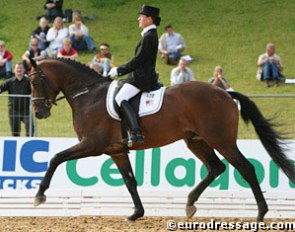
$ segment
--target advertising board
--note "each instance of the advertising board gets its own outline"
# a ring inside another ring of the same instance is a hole
[[[179,141],[163,147],[144,150],[130,151],[129,156],[138,184],[139,188],[151,190],[170,190],[191,189],[199,183],[205,176],[207,171],[204,165],[192,154],[183,141]],[[36,189],[40,183],[48,167],[50,159],[57,153],[77,143],[77,139],[71,138],[6,138],[2,137],[0,140],[0,189]],[[58,167],[53,177],[50,187],[52,189],[100,189],[125,188],[123,180],[118,170],[110,157],[104,154],[97,157],[91,157],[78,160],[68,161]],[[238,140],[238,146],[242,152],[254,166],[263,191],[294,191],[295,185],[287,179],[287,178],[271,159],[263,147],[259,140]],[[220,158],[226,165],[226,171],[213,182],[209,188],[215,190],[238,190],[249,189],[248,185],[239,174],[222,156],[218,154]],[[288,150],[287,155],[294,161],[295,141],[288,141]]]

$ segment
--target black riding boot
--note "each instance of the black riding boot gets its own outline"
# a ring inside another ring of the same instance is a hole
[[[127,121],[128,127],[129,127],[131,131],[130,136],[130,140],[133,142],[139,142],[139,143],[144,141],[144,138],[142,134],[137,120],[137,116],[128,101],[125,100],[121,102],[121,104],[120,108],[123,114]]]

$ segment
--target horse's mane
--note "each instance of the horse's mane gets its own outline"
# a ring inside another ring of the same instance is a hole
[[[87,65],[77,61],[65,58],[46,58],[41,60],[45,62],[47,61],[51,63],[56,63],[56,64],[60,63],[64,63],[64,65],[68,65],[69,68],[73,70],[72,75],[69,75],[69,78],[73,80],[78,81],[81,85],[82,86],[86,87],[102,81],[105,83],[108,83],[112,81],[112,80],[113,79],[104,77],[96,72],[96,71],[87,66]],[[54,61],[52,62],[49,61]]]
[[[85,64],[71,59],[63,58],[47,58],[44,60],[56,60],[61,61],[70,65],[78,68],[81,69],[86,72],[90,75],[95,75],[96,78],[102,78],[102,76]]]

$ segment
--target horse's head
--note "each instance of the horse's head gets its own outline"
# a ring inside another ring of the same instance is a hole
[[[35,112],[35,116],[40,119],[49,117],[52,104],[56,104],[55,102],[56,94],[57,96],[57,91],[53,89],[53,87],[49,79],[43,72],[41,66],[37,64],[34,60],[31,59],[32,69],[30,75],[30,80],[32,91],[32,97],[33,107]]]

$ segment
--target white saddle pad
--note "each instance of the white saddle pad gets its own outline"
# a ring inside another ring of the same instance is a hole
[[[161,87],[160,89],[154,91],[148,92],[141,92],[139,111],[139,117],[150,115],[158,112],[161,108],[165,91],[165,87]],[[106,99],[106,107],[108,112],[111,117],[117,120],[121,120],[116,111],[114,105],[114,98],[115,90],[118,85],[118,80],[113,80],[109,88]]]

